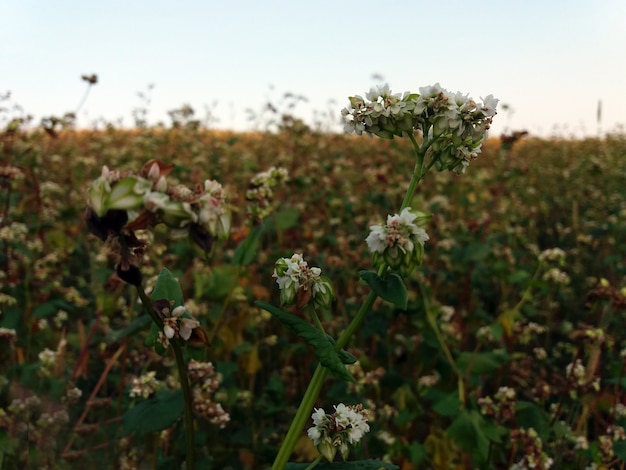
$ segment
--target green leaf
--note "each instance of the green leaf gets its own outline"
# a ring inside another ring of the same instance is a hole
[[[626,461],[626,441],[617,441],[613,443],[613,451],[616,456],[622,461]]]
[[[286,230],[296,226],[298,222],[300,215],[300,211],[294,208],[287,208],[277,212],[273,215],[274,223],[276,230]]]
[[[462,256],[462,262],[478,262],[484,259],[491,253],[492,249],[490,245],[483,242],[473,242],[468,245],[465,249]]]
[[[306,321],[290,313],[284,311],[266,302],[258,301],[255,304],[273,315],[285,325],[299,336],[307,341],[312,347],[321,364],[340,377],[347,381],[355,382],[355,380],[346,368],[334,346],[327,336]]]
[[[239,273],[240,267],[235,265],[224,265],[217,266],[211,270],[210,274],[207,275],[200,271],[194,272],[195,297],[200,298],[205,297],[210,300],[222,300],[238,285],[239,279]]]
[[[433,404],[432,409],[437,413],[442,416],[453,417],[458,414],[461,407],[461,404],[458,396],[458,392],[455,391],[446,395],[437,401]]]
[[[315,470],[395,470],[399,470],[399,467],[395,465],[377,460],[363,460],[363,461],[324,463],[315,466]],[[285,466],[285,470],[304,470],[311,464],[305,463],[289,463]]]
[[[166,299],[173,302],[173,307],[181,306],[184,302],[183,294],[178,281],[167,268],[163,268],[158,276],[156,284],[152,292],[150,297],[152,301],[162,299]]]
[[[107,335],[106,342],[110,343],[114,343],[141,330],[147,326],[151,323],[151,318],[147,313],[138,317],[136,317],[125,327],[119,330],[113,331]]]
[[[261,235],[264,230],[264,225],[260,224],[251,230],[247,237],[241,242],[235,251],[232,261],[233,264],[242,266],[246,266],[256,259],[256,254],[258,250]]]
[[[344,349],[341,350],[337,352],[339,358],[343,364],[353,364],[357,362],[357,358],[355,356]]]
[[[402,279],[397,273],[388,273],[382,278],[376,273],[368,271],[360,271],[359,275],[372,289],[380,297],[403,309],[407,309],[408,298],[406,288]]]
[[[45,318],[55,314],[60,310],[73,310],[72,305],[61,299],[55,299],[44,303],[37,306],[33,309],[33,316],[37,318]]]
[[[167,389],[160,389],[153,398],[141,402],[126,412],[122,418],[122,436],[138,433],[141,434],[161,431],[172,425],[182,416],[184,409],[184,405],[183,396],[181,391],[174,391]]]
[[[550,428],[549,421],[544,410],[532,402],[518,401],[515,405],[517,424],[521,427],[528,429],[533,428],[544,441],[548,439],[550,434]]]
[[[408,448],[408,452],[411,463],[418,464],[422,462],[427,456],[426,450],[424,446],[420,443],[416,441],[411,444]]]
[[[464,352],[459,354],[458,358],[456,359],[457,367],[462,371],[466,371],[469,366],[471,374],[480,375],[492,373],[499,368],[505,363],[510,360],[510,356],[506,353],[500,352],[480,352],[476,353],[470,352]]]
[[[156,324],[152,323],[149,331],[145,341],[146,346],[150,347],[154,347],[158,342],[158,341],[160,330]]]
[[[500,442],[500,434],[495,424],[484,419],[482,415],[476,410],[465,410],[459,414],[446,431],[448,435],[458,446],[467,451],[477,458],[482,462],[486,462],[489,451],[489,441]]]
[[[202,347],[201,348],[193,347],[188,344],[187,344],[185,348],[185,351],[190,358],[197,361],[204,361],[206,356],[206,348]]]
[[[355,356],[344,349],[342,349],[336,353],[338,354],[338,355],[343,364],[352,364],[356,363],[358,359]],[[335,340],[331,336],[327,334],[326,336],[333,345],[335,344]]]

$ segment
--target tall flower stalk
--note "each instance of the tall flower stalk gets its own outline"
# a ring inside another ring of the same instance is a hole
[[[161,355],[171,348],[177,365],[184,404],[185,439],[186,443],[185,465],[187,470],[193,470],[195,464],[194,449],[194,437],[193,400],[188,368],[184,353],[188,342],[195,344],[207,344],[207,337],[197,321],[185,310],[179,284],[167,270],[163,270],[159,278],[165,286],[158,292],[158,281],[151,299],[144,290],[141,266],[147,244],[135,234],[139,230],[149,230],[160,224],[166,225],[173,236],[187,236],[207,253],[213,250],[215,240],[226,238],[230,230],[231,214],[226,195],[221,185],[216,181],[208,180],[191,188],[180,184],[168,185],[167,177],[175,166],[152,160],[145,164],[138,174],[113,170],[103,166],[101,176],[91,183],[87,191],[86,222],[90,232],[105,242],[110,254],[116,258],[115,271],[122,280],[135,287],[146,311],[153,323],[147,342]]]
[[[489,95],[480,104],[459,92],[453,94],[437,85],[421,88],[419,93],[392,94],[388,86],[373,88],[363,97],[357,95],[349,98],[349,106],[342,110],[346,131],[384,138],[390,138],[407,136],[411,141],[415,155],[415,165],[399,213],[388,217],[386,225],[373,225],[367,240],[379,278],[391,272],[407,277],[422,261],[424,243],[429,237],[420,225],[428,219],[428,215],[411,209],[411,204],[417,187],[431,169],[454,171],[458,174],[464,173],[470,162],[477,157],[496,110],[498,100]],[[274,462],[272,470],[284,469],[306,424],[330,369],[319,363],[316,369]],[[334,344],[335,352],[346,346],[372,307],[380,292],[373,288],[369,293],[355,316]],[[321,449],[320,453],[328,452],[327,448]],[[285,294],[281,287],[281,300]]]

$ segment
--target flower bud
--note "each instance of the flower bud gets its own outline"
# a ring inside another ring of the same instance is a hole
[[[173,228],[182,228],[192,223],[197,222],[198,217],[192,210],[190,204],[185,202],[174,201],[170,199],[171,200],[163,202],[162,206],[158,211],[159,218],[166,226]]]
[[[337,451],[337,449],[329,439],[327,438],[321,440],[317,447],[317,449],[322,456],[327,459],[328,462],[333,462]]]
[[[315,304],[325,309],[329,309],[332,302],[335,298],[334,290],[331,282],[329,278],[324,276],[321,276],[318,281],[314,282],[312,290]]]

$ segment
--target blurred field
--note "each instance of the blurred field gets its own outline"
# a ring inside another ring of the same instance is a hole
[[[86,188],[106,164],[110,169],[137,169],[151,158],[177,164],[172,177],[186,184],[215,178],[227,188],[235,212],[231,238],[207,261],[185,240],[171,240],[160,230],[150,244],[144,267],[148,289],[165,266],[179,278],[190,307],[209,334],[212,344],[205,354],[223,376],[216,398],[232,418],[224,429],[199,420],[199,439],[206,468],[260,469],[270,465],[317,362],[305,345],[252,304],[256,299],[278,303],[278,290],[271,276],[275,259],[298,252],[332,279],[338,297],[333,310],[322,319],[327,332],[337,335],[356,312],[368,288],[358,282],[357,271],[371,268],[365,239],[370,224],[380,222],[399,209],[413,166],[410,142],[316,133],[295,120],[273,133],[241,134],[208,131],[192,127],[89,131],[62,130],[54,137],[42,131],[3,133],[0,142],[2,168],[17,168],[0,174],[0,288],[0,327],[16,330],[16,340],[0,344],[1,373],[0,468],[126,468],[119,462],[143,461],[135,468],[172,468],[175,453],[185,446],[165,433],[121,438],[121,416],[138,400],[128,397],[132,379],[153,370],[164,385],[175,372],[171,358],[158,356],[144,346],[146,329],[115,337],[142,312],[133,291],[118,281],[100,241],[87,233],[83,220]],[[420,186],[411,207],[433,213],[423,268],[408,281],[409,307],[405,312],[379,300],[349,350],[359,358],[355,386],[329,379],[318,405],[363,402],[373,413],[372,431],[359,451],[361,458],[386,458],[403,468],[470,468],[478,447],[488,444],[492,468],[503,468],[518,451],[495,439],[504,428],[534,427],[544,440],[544,451],[559,461],[557,468],[574,468],[601,458],[600,441],[608,426],[621,424],[614,405],[624,403],[625,300],[619,290],[626,285],[626,136],[617,134],[598,140],[522,139],[507,150],[493,137],[463,176],[432,172]],[[467,440],[453,428],[457,381],[427,319],[423,299],[426,292],[431,305],[441,307],[437,322],[452,355],[463,367],[469,406],[479,410],[478,400],[506,385],[517,390],[516,422],[485,418],[498,429],[478,426]],[[280,194],[280,210],[267,222],[255,261],[242,269],[231,265],[233,252],[249,231],[244,195],[251,176],[272,166],[287,167],[291,180]],[[538,254],[549,248],[561,248],[567,256],[558,269],[570,279],[560,284],[538,269]],[[565,368],[577,358],[586,366],[585,386],[573,384]],[[585,452],[573,448],[565,429],[586,436],[591,444]],[[308,462],[317,454],[304,437],[294,456]],[[41,352],[46,348],[57,353],[47,376],[41,373]],[[17,411],[10,403],[35,394],[41,403]],[[66,397],[66,389],[76,386],[83,394],[73,402]],[[601,327],[602,340],[587,333]],[[543,331],[527,327],[535,322]]]

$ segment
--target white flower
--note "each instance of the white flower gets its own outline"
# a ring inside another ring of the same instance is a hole
[[[326,414],[324,410],[320,408],[316,408],[312,416],[313,421],[316,426],[320,426],[326,422]]]
[[[426,221],[430,216],[421,212],[414,212],[409,208],[404,208],[400,214],[388,215],[386,225],[370,225],[370,233],[366,239],[369,249],[374,255],[374,264],[378,265],[383,260],[393,269],[398,271],[403,275],[407,275],[418,265],[422,262],[424,244],[429,238],[425,230],[418,225]]]
[[[313,441],[314,445],[318,445],[322,434],[320,430],[317,426],[312,426],[314,427],[309,428],[307,432],[309,438]]]
[[[200,325],[197,320],[183,316],[186,312],[185,306],[178,306],[172,310],[170,316],[164,319],[163,333],[168,340],[175,337],[177,330],[179,336],[186,341],[191,337],[192,330]]]
[[[301,254],[295,254],[290,258],[281,258],[276,261],[273,275],[280,289],[282,305],[291,305],[296,298],[297,291],[310,289],[311,293],[310,298],[318,305],[328,309],[334,297],[334,291],[331,283],[329,279],[321,275],[321,269],[318,267],[309,267]],[[298,306],[303,307],[307,303]]]

